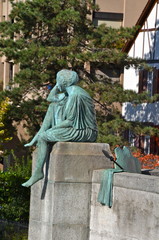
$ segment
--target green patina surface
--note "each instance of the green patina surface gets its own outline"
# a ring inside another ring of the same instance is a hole
[[[99,201],[102,205],[106,205],[110,207],[112,206],[112,197],[113,181],[113,177],[114,173],[119,173],[125,171],[125,172],[136,173],[141,173],[141,165],[137,158],[133,157],[129,149],[130,148],[124,147],[122,149],[118,147],[118,148],[115,149],[115,154],[117,159],[116,161],[123,169],[123,170],[117,165],[115,163],[115,169],[106,169],[103,173],[100,189],[98,196],[98,203]]]

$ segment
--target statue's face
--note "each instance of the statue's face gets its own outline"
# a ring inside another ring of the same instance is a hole
[[[62,83],[63,82],[57,81],[57,85],[59,90],[62,92],[66,90],[66,86]]]
[[[56,81],[57,83],[55,84],[59,87],[58,88],[61,92],[66,90],[66,82],[64,80],[63,76],[59,75],[58,74]]]

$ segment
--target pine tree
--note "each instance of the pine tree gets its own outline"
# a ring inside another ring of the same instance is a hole
[[[113,82],[108,78],[104,76],[100,77],[95,72],[104,65],[108,67],[123,69],[123,67],[136,66],[140,67],[145,64],[139,59],[133,59],[127,56],[122,49],[127,40],[131,39],[137,28],[124,28],[114,29],[105,25],[94,26],[91,19],[92,11],[98,10],[98,6],[94,5],[94,1],[90,0],[28,0],[24,2],[20,1],[16,3],[12,0],[12,10],[10,16],[10,21],[5,21],[0,24],[0,54],[6,56],[8,62],[12,62],[20,65],[20,71],[14,78],[14,83],[17,87],[12,90],[1,93],[1,98],[7,95],[12,100],[12,104],[9,116],[10,119],[18,121],[25,119],[30,130],[30,134],[34,134],[38,129],[44,115],[47,104],[43,97],[47,94],[46,86],[55,84],[56,73],[63,68],[71,69],[77,71],[82,79],[81,83],[90,93],[95,100],[97,107],[97,116],[99,128],[99,136],[98,141],[107,142],[113,145],[118,144],[123,144],[125,140],[123,134],[126,129],[135,129],[139,133],[143,132],[147,134],[154,129],[146,128],[138,124],[127,122],[123,119],[117,105],[120,103],[136,99],[139,102],[148,101],[148,97],[144,94],[140,96],[131,91],[123,91],[122,86],[117,82]],[[90,63],[91,71],[87,71],[85,67],[86,63]]]

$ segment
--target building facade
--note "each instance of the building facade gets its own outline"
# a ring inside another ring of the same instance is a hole
[[[139,70],[132,68],[124,71],[124,89],[134,90],[138,93],[147,92],[149,96],[154,96],[154,94],[159,94],[159,0],[153,0],[149,1],[139,19],[136,25],[140,25],[141,27],[136,34],[135,38],[130,42],[126,45],[125,49],[131,57],[136,57],[140,58],[145,59],[148,64],[152,67],[152,71],[148,71],[144,69]],[[159,102],[156,102],[147,104],[148,103],[139,104],[135,106],[131,103],[124,104],[123,109],[123,115],[127,121],[137,121],[145,123],[148,126],[154,126],[159,129]],[[159,154],[159,137],[139,136],[135,137],[133,133],[129,133],[129,139],[135,147],[139,147],[144,150],[145,153],[150,153]]]
[[[98,4],[99,8],[100,8],[99,12],[95,13],[93,17],[94,17],[94,19],[98,24],[105,23],[109,26],[115,27],[117,28],[122,26],[123,27],[131,27],[135,25],[144,8],[146,4],[149,0],[139,0],[141,1],[135,0],[95,0],[95,3]]]

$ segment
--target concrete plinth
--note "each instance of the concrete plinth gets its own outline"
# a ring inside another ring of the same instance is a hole
[[[90,210],[92,182],[92,173],[94,169],[111,168],[113,164],[102,154],[102,149],[109,151],[109,144],[90,143],[65,143],[59,142],[54,145],[51,153],[49,162],[46,163],[45,172],[45,178],[32,186],[31,191],[30,217],[29,228],[29,240],[89,240],[89,235]]]

